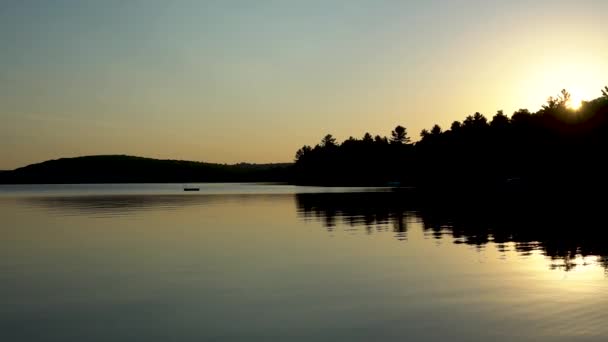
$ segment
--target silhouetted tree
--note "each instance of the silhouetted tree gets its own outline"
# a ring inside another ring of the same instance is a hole
[[[387,144],[389,143],[387,138],[385,137],[381,137],[380,135],[376,135],[374,139],[374,142],[377,144]]]
[[[407,132],[406,128],[400,125],[398,125],[391,133],[391,143],[396,144],[406,144],[410,142],[410,138],[407,136]]]
[[[462,127],[462,125],[460,121],[454,121],[451,125],[450,129],[453,131],[457,131],[461,129]]]
[[[438,136],[442,134],[442,130],[440,126],[436,124],[436,126],[435,124],[431,130],[431,134],[435,136]]]
[[[420,132],[420,136],[422,139],[423,140],[429,136],[430,136],[430,132],[426,129],[424,129]]]
[[[560,104],[564,106],[568,104],[569,103],[571,99],[571,95],[566,89],[562,89],[559,96]]]
[[[312,147],[311,147],[307,145],[304,146],[296,152],[295,159],[296,162],[304,157],[312,151]]]
[[[491,127],[497,129],[501,129],[506,128],[509,124],[509,119],[504,113],[502,110],[499,110],[493,118],[490,124]]]
[[[336,140],[331,134],[327,134],[322,140],[320,146],[323,147],[335,147],[336,145]]]
[[[547,103],[542,106],[543,112],[548,113],[552,113],[557,110],[566,108],[567,104],[571,101],[571,94],[564,89],[562,89],[560,93],[555,97],[551,96],[547,99]]]
[[[532,116],[532,115],[528,109],[519,109],[512,115],[511,122],[515,124],[527,124],[530,120]]]

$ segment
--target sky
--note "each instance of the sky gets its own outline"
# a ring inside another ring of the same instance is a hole
[[[397,125],[404,125],[415,141],[421,130],[437,124],[447,129],[452,122],[478,111],[491,118],[499,109],[509,114],[522,107],[535,111],[550,97],[566,87],[576,99],[591,99],[601,96],[600,89],[608,84],[608,27],[604,22],[608,1],[512,0],[341,1],[237,0],[214,1],[116,0],[0,0],[0,169],[10,169],[49,159],[96,154],[126,154],[167,159],[182,159],[224,163],[247,162],[290,162],[300,146],[317,144],[327,132],[341,140],[366,133],[386,135]]]

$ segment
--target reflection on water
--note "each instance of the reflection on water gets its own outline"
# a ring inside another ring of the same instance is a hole
[[[608,251],[606,222],[600,214],[589,210],[547,211],[539,208],[515,207],[460,206],[456,204],[424,205],[400,193],[388,192],[355,192],[321,193],[213,194],[180,195],[175,194],[147,195],[98,195],[17,197],[18,202],[26,206],[45,209],[56,215],[88,215],[92,217],[110,217],[130,215],[143,211],[172,211],[188,206],[216,205],[228,202],[236,202],[242,205],[265,199],[295,197],[298,216],[305,221],[314,220],[331,232],[340,226],[350,229],[363,228],[368,235],[374,232],[391,232],[397,240],[407,241],[409,223],[420,223],[425,235],[434,239],[449,239],[455,244],[467,244],[482,250],[490,242],[501,252],[507,252],[512,249],[523,256],[529,256],[535,251],[540,251],[550,259],[549,268],[569,271],[577,267],[595,263],[601,265],[608,272]]]
[[[218,204],[228,201],[236,202],[257,201],[265,198],[292,196],[284,194],[226,194],[174,195],[124,195],[52,196],[24,197],[16,198],[22,205],[50,210],[51,214],[62,215],[89,215],[93,217],[109,217],[131,215],[143,211],[173,211],[188,206],[198,206]]]
[[[321,223],[329,231],[334,231],[338,222],[348,227],[361,227],[368,233],[375,231],[392,231],[397,239],[403,240],[407,239],[408,221],[421,222],[425,235],[436,239],[450,239],[453,243],[471,245],[481,249],[491,243],[501,252],[507,252],[511,247],[522,256],[529,256],[534,251],[540,251],[550,259],[550,268],[571,271],[576,267],[595,263],[603,266],[608,276],[608,229],[604,215],[591,208],[575,208],[570,205],[569,210],[561,211],[534,206],[485,206],[481,204],[474,206],[462,206],[457,203],[421,204],[398,193],[345,193],[341,194],[296,194],[299,217],[305,220],[313,219]],[[595,260],[589,262],[589,256]]]
[[[100,193],[85,187],[65,191],[0,196],[0,294],[0,341],[367,341],[573,341],[605,341],[608,336],[608,306],[607,251],[601,211],[578,207],[544,209],[509,201],[474,203],[416,199],[407,194],[394,192],[315,192],[310,189],[263,187],[258,190],[230,185],[191,195],[143,187],[136,191],[122,187]]]
[[[338,220],[350,227],[364,227],[369,234],[373,231],[393,231],[398,239],[407,240],[407,226],[408,218],[416,218],[411,202],[399,194],[388,192],[383,193],[352,193],[330,194],[295,194],[296,198],[299,216],[305,220],[314,219],[320,222],[330,231],[334,230],[338,223]]]

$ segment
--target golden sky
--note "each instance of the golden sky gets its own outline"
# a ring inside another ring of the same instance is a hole
[[[607,1],[255,1],[12,1],[0,4],[0,169],[9,169],[52,158],[97,154],[124,154],[215,162],[290,162],[296,150],[304,144],[315,144],[328,132],[341,139],[366,133],[388,135],[397,124],[404,125],[415,140],[421,130],[436,123],[446,128],[453,122],[479,110],[490,118],[499,108],[509,114],[520,108],[539,109],[547,97],[567,88],[576,99],[594,99],[608,82],[608,29],[604,23]]]

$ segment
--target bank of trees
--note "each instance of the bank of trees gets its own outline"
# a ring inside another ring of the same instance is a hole
[[[594,186],[604,183],[608,169],[604,160],[608,147],[608,86],[599,98],[582,104],[577,110],[569,108],[570,94],[564,90],[557,97],[550,97],[545,105],[535,113],[523,108],[508,116],[501,110],[489,119],[481,113],[475,113],[460,121],[454,121],[447,130],[437,125],[420,131],[420,139],[413,144],[405,126],[397,126],[388,137],[366,133],[360,138],[351,137],[339,144],[332,135],[325,136],[320,143],[314,146],[305,146],[297,151],[293,173],[294,182],[302,184],[337,185],[382,185],[393,182],[425,188],[487,187],[502,186],[506,184]]]

